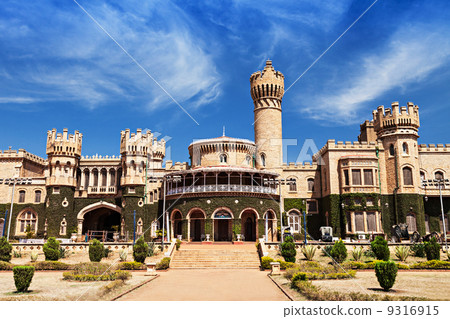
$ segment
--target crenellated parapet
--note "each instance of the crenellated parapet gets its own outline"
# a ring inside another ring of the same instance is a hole
[[[155,159],[162,160],[165,155],[165,139],[158,140],[151,131],[147,131],[143,133],[141,129],[137,129],[136,133],[131,133],[129,129],[124,130],[126,131],[121,131],[121,139],[120,150],[121,154],[149,157]]]
[[[56,129],[47,132],[47,141],[46,152],[48,156],[64,156],[75,157],[79,158],[81,156],[82,140],[82,134],[77,130],[72,134],[68,134],[68,129],[64,128],[62,133],[57,133]]]
[[[47,165],[47,161],[43,158],[28,152],[27,151],[23,149],[19,149],[18,151],[16,150],[3,150],[5,151],[0,150],[0,159],[14,159],[18,158],[28,160],[35,163],[36,164],[40,165],[45,166]]]
[[[284,75],[280,72],[275,70],[272,65],[272,61],[267,60],[263,71],[259,71],[252,74],[250,78],[251,90],[251,96],[254,102],[255,108],[267,107],[271,106],[281,108],[281,104],[282,98],[284,94]]]
[[[450,153],[450,144],[420,144],[418,150],[419,148],[419,152],[433,153],[440,153],[444,152],[446,153]]]
[[[290,163],[285,163],[283,164],[282,169],[283,171],[296,170],[308,170],[308,171],[312,170],[316,170],[318,166],[316,162],[302,162],[304,163],[288,162]]]
[[[377,133],[378,138],[394,134],[412,134],[418,136],[418,130],[420,126],[419,115],[419,107],[412,102],[408,102],[406,106],[399,107],[399,102],[393,102],[390,108],[384,108],[384,106],[379,106],[373,113],[373,120],[375,132]]]
[[[340,141],[336,142],[334,139],[330,139],[313,157],[313,160],[317,160],[318,156],[323,154],[327,151],[334,150],[375,150],[377,149],[382,150],[384,146],[380,143],[372,141],[370,142],[362,141],[364,142],[354,141],[355,142],[348,141],[344,141],[346,142]]]

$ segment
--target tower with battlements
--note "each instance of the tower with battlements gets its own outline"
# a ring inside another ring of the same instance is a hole
[[[272,65],[272,61],[267,60],[264,70],[253,73],[250,78],[251,91],[251,95],[254,105],[254,121],[255,143],[257,147],[256,154],[256,167],[259,169],[276,169],[282,167],[282,111],[281,106],[284,93],[284,75],[280,72],[275,70]]]

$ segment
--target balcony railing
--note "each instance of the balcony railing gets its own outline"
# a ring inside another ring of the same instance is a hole
[[[194,186],[190,186],[180,187],[173,188],[168,190],[167,195],[179,194],[186,193],[192,193],[213,192],[247,192],[256,193],[273,194],[277,194],[277,189],[269,187],[262,186],[240,185],[198,185]]]
[[[116,187],[114,186],[89,186],[88,189],[88,194],[115,194],[116,192]]]
[[[352,193],[356,192],[365,193],[371,193],[378,192],[378,188],[377,186],[369,185],[356,185],[352,186],[346,186],[342,187],[343,193]]]

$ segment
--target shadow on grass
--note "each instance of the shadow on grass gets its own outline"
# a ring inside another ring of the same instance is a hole
[[[406,290],[391,289],[388,291],[385,290],[381,288],[366,288],[369,290],[377,292],[390,293],[396,294],[397,293],[404,293],[405,291]]]
[[[39,290],[29,290],[25,292],[19,292],[17,291],[5,293],[4,295],[14,296],[23,295],[32,295],[37,294],[43,291]]]

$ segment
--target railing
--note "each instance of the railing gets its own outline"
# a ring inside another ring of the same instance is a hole
[[[277,189],[269,187],[261,186],[239,185],[197,185],[195,186],[189,186],[173,188],[167,191],[167,195],[179,194],[184,193],[192,193],[213,192],[245,192],[258,193],[273,194],[277,194]]]
[[[89,186],[88,189],[88,194],[115,194],[116,192],[116,187],[114,186]]]
[[[356,192],[365,193],[373,193],[378,192],[378,188],[377,186],[369,185],[355,185],[353,186],[345,186],[341,189],[343,189],[343,193],[352,193]]]

